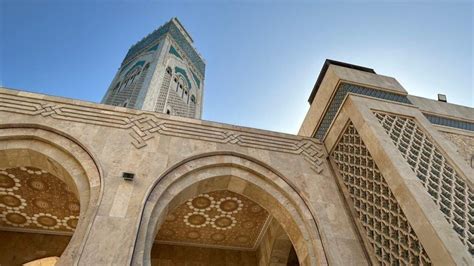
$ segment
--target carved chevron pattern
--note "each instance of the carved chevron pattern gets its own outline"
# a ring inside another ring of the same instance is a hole
[[[133,146],[138,149],[145,147],[148,141],[158,134],[162,135],[183,137],[226,144],[235,144],[240,146],[301,155],[312,165],[313,170],[318,173],[322,173],[325,153],[321,143],[316,139],[286,136],[277,136],[269,134],[228,129],[228,128],[209,125],[204,125],[192,122],[185,122],[162,118],[155,114],[147,112],[136,113],[97,108],[76,104],[47,102],[32,98],[1,93],[0,99],[0,111],[36,116],[40,115],[45,117],[68,121],[129,130]]]

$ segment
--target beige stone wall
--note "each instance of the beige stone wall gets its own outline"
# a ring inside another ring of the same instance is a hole
[[[402,125],[416,124],[416,134],[404,131],[408,138],[425,138],[424,147],[435,146],[446,167],[454,169],[449,178],[462,186],[463,195],[470,195],[473,184],[472,169],[460,161],[472,152],[472,139],[441,132],[427,120],[417,106],[348,94],[329,129],[323,144],[316,139],[122,108],[5,89],[0,89],[0,167],[36,166],[58,173],[66,183],[76,185],[81,205],[81,214],[76,232],[58,264],[99,265],[105,264],[122,265],[132,264],[147,265],[158,260],[168,264],[171,257],[184,263],[181,254],[194,254],[205,263],[214,250],[164,246],[150,253],[158,228],[171,209],[200,194],[218,190],[228,190],[247,197],[267,210],[286,232],[302,265],[363,265],[383,261],[383,249],[373,245],[384,245],[385,249],[409,250],[403,240],[407,235],[427,252],[422,255],[424,260],[445,265],[471,263],[472,259],[466,247],[471,245],[468,238],[460,238],[453,228],[454,220],[445,215],[436,197],[444,193],[428,193],[431,187],[446,188],[440,185],[425,184],[418,176],[427,173],[412,165],[398,141],[399,135],[390,127],[393,123],[380,116],[395,116]],[[311,135],[324,112],[326,105],[340,81],[350,82],[401,94],[407,93],[394,79],[331,66],[316,98],[319,105],[313,104],[300,133],[306,136]],[[254,252],[255,264],[268,264],[275,248],[276,236],[270,229],[258,252]],[[351,181],[350,175],[368,172],[376,178],[383,177],[384,181],[378,180],[377,188],[359,187],[373,177],[364,173],[361,184]],[[248,255],[220,252],[219,262],[230,260],[244,264],[250,261]],[[370,209],[362,196],[377,192],[381,198]],[[348,165],[353,164],[345,155],[368,164],[350,168],[353,173],[347,173]],[[340,151],[339,167],[334,167],[334,148],[344,146]],[[389,262],[397,262],[406,253],[394,251]],[[122,177],[123,172],[135,173],[134,181],[125,181]],[[348,138],[361,138],[356,142],[340,141],[343,134]],[[372,213],[371,224],[361,209]],[[349,133],[344,130],[350,121],[353,128]],[[380,209],[384,214],[373,214],[373,208]],[[286,250],[287,242],[279,246]],[[378,239],[370,230],[377,231]]]
[[[348,157],[353,164],[340,164],[340,174],[345,176],[345,182],[352,182],[351,175],[358,175],[350,169],[355,165],[363,165],[359,175],[366,176],[377,172],[366,170],[367,166],[373,167],[375,165],[380,168],[380,174],[387,183],[387,189],[381,190],[393,195],[402,210],[432,262],[446,264],[471,262],[469,241],[459,235],[459,231],[468,231],[471,226],[469,222],[461,227],[452,222],[451,213],[447,213],[445,205],[450,205],[449,209],[454,209],[458,206],[467,206],[471,200],[473,176],[469,174],[472,170],[460,160],[458,155],[451,145],[445,145],[446,140],[415,106],[375,100],[369,97],[352,95],[347,98],[327,135],[325,145],[332,154],[340,141],[346,142],[354,135],[359,135],[373,159],[373,163],[368,163],[364,149],[360,149],[360,145],[346,145]],[[353,203],[354,197],[346,196],[350,209],[367,208],[372,201]],[[357,185],[345,193],[355,192],[356,198],[369,195],[358,190],[371,187],[367,185]],[[419,158],[436,152],[436,163],[443,162],[441,167],[433,166],[432,162],[423,158],[426,163]],[[357,134],[349,133],[347,137],[340,138],[349,122],[353,124]],[[388,226],[393,219],[387,219],[393,214],[385,215],[379,214]],[[386,119],[397,119],[397,123],[387,122],[380,113],[391,117]],[[442,172],[441,178],[436,178],[434,168]],[[369,227],[360,225],[360,232],[364,233]],[[362,237],[369,248],[374,243]],[[441,201],[437,200],[441,195],[451,195]],[[452,193],[445,192],[451,189],[456,189],[456,196]],[[412,152],[411,156],[407,156],[406,149]],[[373,192],[384,186],[375,186]],[[362,223],[369,220],[363,215]],[[373,252],[368,248],[368,255],[372,256]],[[393,246],[395,242],[386,242]],[[463,214],[461,219],[467,219]],[[374,202],[384,203],[383,200]],[[353,216],[357,217],[356,211]],[[463,196],[459,197],[460,192]]]
[[[148,264],[145,254],[149,254],[151,247],[146,245],[147,238],[154,238],[159,219],[176,204],[211,188],[227,189],[248,197],[269,210],[288,232],[302,263],[307,265],[356,263],[363,264],[367,262],[363,249],[327,162],[325,147],[314,139],[205,121],[189,119],[30,93],[0,89],[0,141],[0,150],[9,150],[13,139],[23,142],[18,148],[29,150],[28,143],[38,142],[43,143],[31,147],[64,167],[75,182],[85,183],[77,187],[89,187],[90,191],[80,196],[81,206],[81,216],[78,227],[69,247],[60,260],[60,264],[67,265],[74,263],[81,265],[106,264],[122,265],[131,263]],[[121,177],[123,172],[134,172],[134,181],[126,181]],[[16,162],[26,162],[13,155],[7,159]],[[89,182],[79,181],[84,174],[90,178]]]
[[[290,240],[286,233],[276,220],[272,220],[268,227],[266,232],[262,239],[257,251],[258,265],[264,266],[267,265],[287,265],[288,259],[292,245]]]
[[[278,236],[283,230],[276,220],[272,220],[269,225],[266,232],[265,233],[257,250],[258,265],[269,265],[273,246],[275,241]]]
[[[474,156],[474,136],[470,136],[466,135],[451,133],[447,132],[443,132],[444,137],[445,137],[455,145],[457,149],[456,148],[457,151],[469,166],[473,167],[471,164],[472,157]]]
[[[0,231],[0,265],[20,265],[28,262],[46,257],[59,256],[63,253],[71,238],[70,236],[50,235],[46,234],[26,233],[11,232],[5,231]]]
[[[228,250],[221,249],[185,246],[158,244],[154,244],[151,253],[151,265],[154,266],[183,265],[208,266],[220,266],[224,265],[233,266],[257,266],[256,251],[250,251]]]
[[[411,241],[418,241],[427,252],[415,258],[440,264],[471,264],[474,251],[473,224],[469,214],[472,210],[474,183],[472,168],[464,162],[471,159],[474,144],[471,137],[472,133],[466,125],[474,121],[474,109],[470,108],[408,95],[396,80],[392,78],[331,64],[325,74],[299,132],[303,136],[314,136],[317,131],[332,158],[335,174],[359,232],[361,241],[365,244],[368,257],[377,265],[382,259],[388,263],[412,259],[414,253],[401,251],[406,248],[403,234],[407,235],[410,231],[405,229],[412,226]],[[428,115],[442,116],[444,126],[437,126],[427,119]],[[340,92],[340,83],[360,87],[345,94]],[[408,223],[395,229],[389,227],[405,219]],[[395,214],[404,214],[406,218],[393,218]]]

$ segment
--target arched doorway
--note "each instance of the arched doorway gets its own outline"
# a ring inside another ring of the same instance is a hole
[[[44,129],[22,128],[12,128],[0,129],[0,265],[17,265],[51,257],[45,261],[56,261],[56,257],[60,257],[58,262],[64,264],[70,264],[77,260],[87,235],[90,220],[95,212],[100,196],[100,175],[97,167],[87,151],[65,136]]]
[[[257,251],[266,232],[265,221],[276,220],[290,239],[301,265],[327,264],[313,214],[304,200],[289,182],[270,168],[244,155],[232,153],[223,154],[208,154],[187,160],[174,167],[157,180],[145,203],[132,263],[141,264],[152,264],[158,252],[158,260],[160,255],[159,246],[172,242],[172,237],[175,236],[174,243],[191,245],[195,242],[201,246],[208,244],[210,248],[218,247],[222,250],[233,250],[231,257],[239,256],[243,259],[249,257],[241,253],[236,255],[235,250]],[[260,214],[251,227],[247,221],[251,221],[252,209]],[[216,242],[226,240],[228,244],[216,246]],[[223,227],[234,234],[223,234]],[[209,254],[217,251],[205,251],[201,250],[201,254]],[[249,265],[258,265],[256,261],[249,261]],[[198,210],[200,205],[204,208],[204,212]],[[227,214],[225,209],[229,210],[232,214]],[[204,231],[194,230],[202,227]],[[239,211],[233,213],[236,206]],[[180,219],[173,224],[173,219]],[[152,250],[155,243],[155,251]]]
[[[151,265],[163,265],[168,263],[185,265],[195,263],[203,265],[270,265],[277,256],[271,253],[280,248],[280,259],[277,265],[287,265],[286,260],[283,264],[284,257],[288,258],[292,244],[284,230],[274,230],[275,226],[281,228],[278,223],[267,210],[247,197],[229,190],[217,190],[197,195],[169,211],[155,238],[150,255]],[[288,246],[282,247],[280,237],[286,238]]]

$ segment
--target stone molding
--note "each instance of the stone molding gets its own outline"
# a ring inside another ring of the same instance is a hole
[[[0,111],[61,120],[128,130],[132,139],[131,143],[135,148],[140,149],[148,145],[147,141],[158,135],[176,136],[225,144],[234,144],[246,147],[300,155],[312,165],[312,169],[317,173],[321,173],[324,169],[323,165],[326,152],[320,142],[315,139],[268,132],[253,129],[245,130],[227,127],[217,124],[188,119],[172,119],[168,116],[144,111],[130,110],[124,108],[120,111],[113,108],[97,104],[84,104],[74,100],[74,104],[37,98],[35,94],[28,93],[30,97],[13,94],[5,89],[0,89]]]

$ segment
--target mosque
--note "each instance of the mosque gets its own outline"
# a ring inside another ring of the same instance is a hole
[[[201,120],[205,85],[205,61],[193,46],[193,40],[178,19],[173,18],[130,48],[104,96],[101,104],[4,88],[0,88],[0,265],[329,265],[405,265],[409,264],[474,265],[474,109],[449,103],[443,94],[436,101],[410,95],[395,78],[377,74],[373,69],[332,60],[325,61],[308,100],[310,107],[297,135],[292,135]]]

